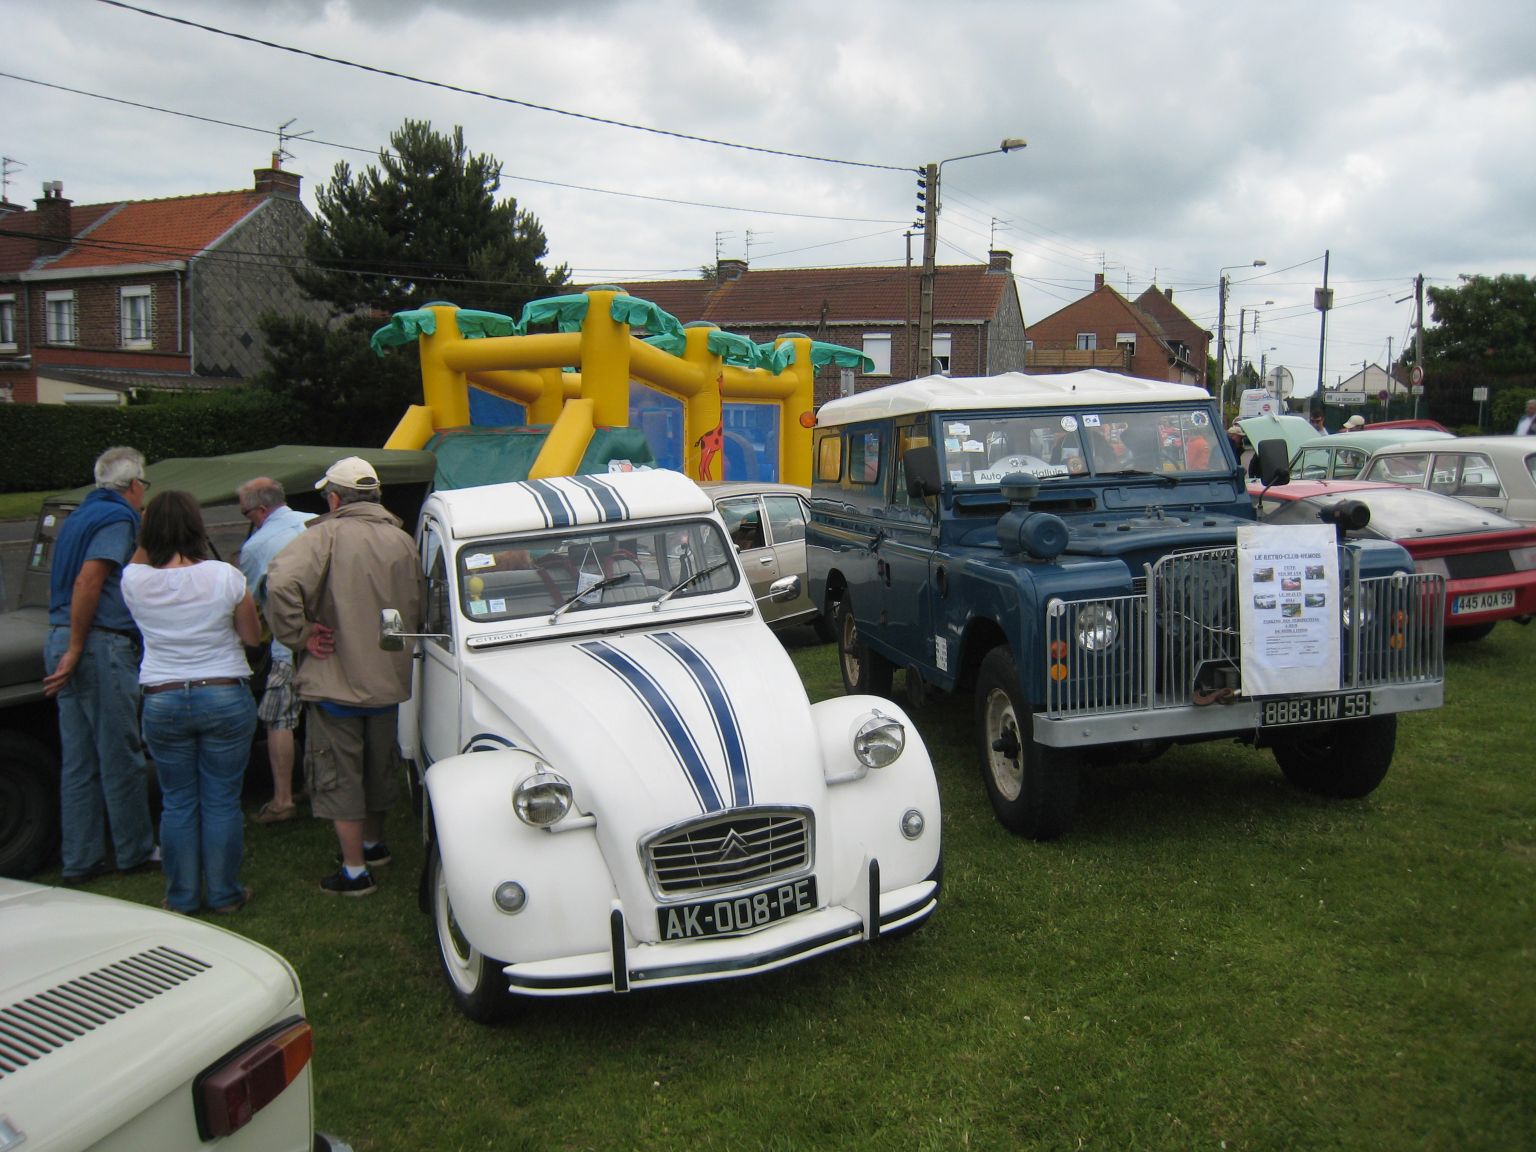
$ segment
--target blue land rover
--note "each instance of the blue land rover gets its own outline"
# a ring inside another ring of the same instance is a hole
[[[898,667],[914,700],[931,689],[974,693],[976,736],[983,777],[1000,822],[1023,835],[1046,840],[1067,831],[1076,805],[1078,765],[1086,756],[1142,761],[1179,742],[1234,738],[1271,749],[1285,776],[1298,787],[1339,798],[1365,796],[1383,780],[1394,753],[1397,712],[1438,707],[1443,699],[1443,579],[1415,572],[1408,554],[1392,542],[1343,540],[1349,522],[1291,530],[1258,525],[1244,478],[1208,393],[1199,388],[1091,370],[1064,374],[918,379],[831,401],[819,410],[814,436],[812,510],[807,539],[810,591],[835,628],[845,689],[889,695]],[[1286,452],[1280,443],[1259,449],[1267,483],[1283,483]],[[1333,514],[1339,522],[1369,514],[1355,503]]]

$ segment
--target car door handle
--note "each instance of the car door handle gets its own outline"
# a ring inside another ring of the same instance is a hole
[[[771,566],[775,561],[773,556],[763,556],[758,558],[757,563],[762,566]]]

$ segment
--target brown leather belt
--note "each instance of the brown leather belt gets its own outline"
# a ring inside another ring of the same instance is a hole
[[[217,677],[205,679],[188,680],[141,686],[141,693],[145,695],[154,694],[175,690],[189,689],[212,686],[242,685],[246,683],[245,678],[227,677]]]

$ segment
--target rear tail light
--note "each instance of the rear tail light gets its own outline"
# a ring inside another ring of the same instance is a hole
[[[1518,571],[1527,571],[1536,568],[1536,547],[1519,547],[1511,550],[1510,554],[1513,566]]]
[[[277,1098],[302,1072],[313,1054],[313,1032],[306,1019],[296,1018],[277,1025],[274,1029],[227,1056],[201,1073],[193,1085],[199,1133],[204,1141],[227,1136],[248,1124],[260,1110]]]

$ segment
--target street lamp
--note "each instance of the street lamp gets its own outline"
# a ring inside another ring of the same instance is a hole
[[[1220,375],[1220,381],[1218,393],[1220,409],[1225,420],[1225,401],[1227,376],[1225,361],[1225,310],[1228,291],[1228,278],[1226,274],[1229,270],[1248,267],[1263,267],[1267,262],[1263,259],[1255,259],[1248,263],[1222,267],[1219,271],[1218,347],[1218,371]]]
[[[1005,138],[997,148],[953,157],[927,165],[919,171],[919,194],[923,201],[923,221],[924,237],[921,282],[918,348],[918,364],[921,374],[928,375],[932,370],[933,304],[937,238],[937,225],[940,206],[940,178],[943,165],[956,161],[999,153],[1007,153],[1025,148],[1028,142],[1021,138]]]

